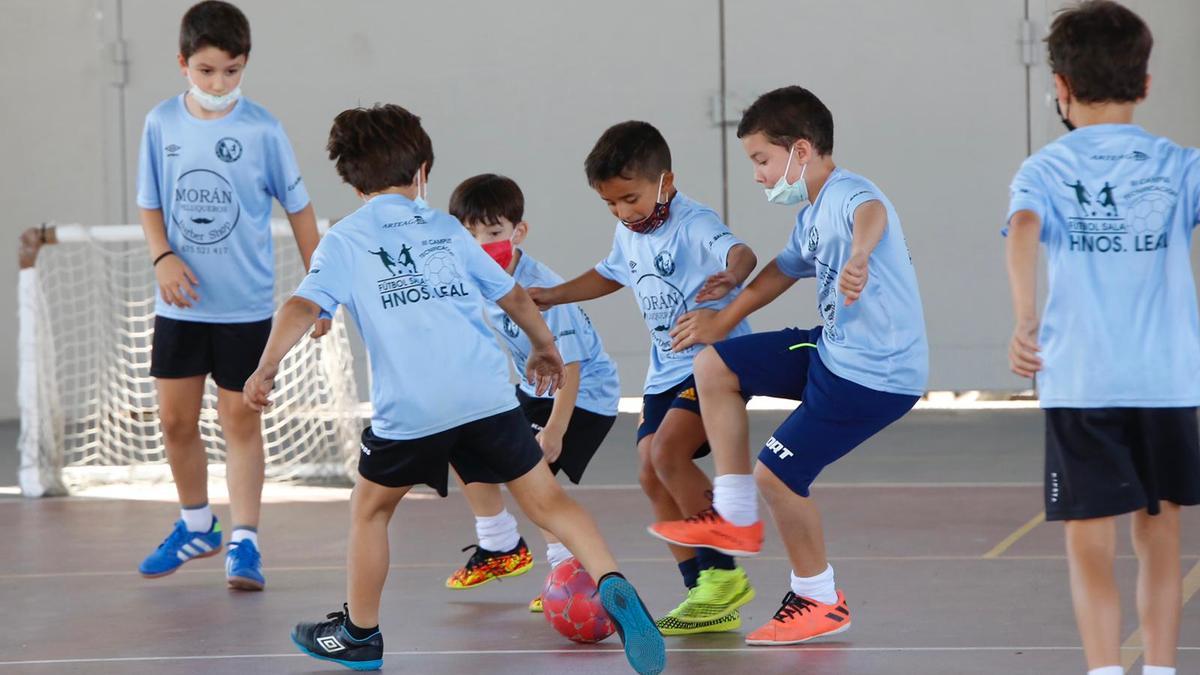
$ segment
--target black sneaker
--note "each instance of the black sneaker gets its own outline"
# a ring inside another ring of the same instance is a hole
[[[607,576],[600,582],[599,591],[601,603],[609,615],[623,644],[628,662],[639,675],[656,675],[664,670],[667,658],[662,635],[634,588],[627,580],[619,576]]]
[[[383,638],[378,630],[364,640],[355,640],[344,625],[348,622],[348,608],[344,603],[342,611],[328,614],[326,621],[315,623],[299,623],[293,630],[291,637],[296,646],[305,653],[317,659],[333,662],[354,670],[362,671],[382,669],[383,660]]]

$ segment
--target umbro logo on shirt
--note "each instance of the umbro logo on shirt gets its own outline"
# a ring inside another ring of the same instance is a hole
[[[182,149],[180,145],[172,144],[165,147],[166,152],[168,157],[175,157],[179,156],[178,152]]]

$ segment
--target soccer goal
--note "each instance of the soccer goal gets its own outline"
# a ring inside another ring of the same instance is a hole
[[[64,495],[73,487],[115,482],[140,482],[169,479],[153,379],[149,374],[156,284],[141,228],[136,225],[100,226],[62,225],[28,229],[22,236],[19,282],[19,485],[24,496]],[[340,311],[329,334],[317,341],[306,338],[282,363],[273,405],[263,416],[267,479],[348,482],[359,441],[360,424],[351,350]],[[286,221],[273,221],[277,303],[287,298],[305,272]],[[217,422],[215,385],[209,377],[201,415],[201,430],[213,474],[222,472],[225,446]]]

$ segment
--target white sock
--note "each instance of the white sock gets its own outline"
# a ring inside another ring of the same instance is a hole
[[[714,508],[722,518],[737,526],[748,526],[758,521],[758,497],[755,480],[752,474],[728,474],[717,476],[714,481]]]
[[[1176,668],[1172,667],[1144,665],[1142,670],[1143,675],[1176,675]]]
[[[1089,670],[1087,675],[1123,675],[1124,671],[1123,667],[1119,665],[1113,665]]]
[[[835,604],[837,600],[834,571],[831,565],[827,565],[825,571],[813,577],[804,578],[796,576],[793,571],[790,576],[790,583],[792,591],[795,595],[811,599],[824,604]]]
[[[230,541],[232,543],[240,543],[241,541],[248,540],[258,549],[258,536],[257,531],[244,528],[235,528],[232,533]]]
[[[476,532],[480,547],[489,551],[498,552],[506,552],[516,547],[520,539],[517,522],[515,518],[505,509],[495,516],[487,517],[476,517]]]
[[[547,546],[547,559],[552,570],[572,557],[571,552],[561,543],[549,543]]]
[[[213,515],[209,504],[205,503],[203,506],[195,508],[181,508],[181,518],[190,532],[207,532],[211,529],[213,522]]]

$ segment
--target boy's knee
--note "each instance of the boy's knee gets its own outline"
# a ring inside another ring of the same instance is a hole
[[[166,441],[173,443],[189,442],[198,438],[200,434],[198,418],[192,415],[174,413],[164,410],[160,410],[160,425]]]
[[[655,473],[660,479],[664,479],[677,473],[683,463],[692,461],[692,456],[696,450],[687,451],[682,449],[678,443],[674,443],[670,437],[660,434],[655,436],[650,449],[650,463]]]
[[[703,388],[719,387],[723,384],[736,386],[737,379],[716,350],[709,345],[696,356],[693,364],[695,377],[698,387]]]

